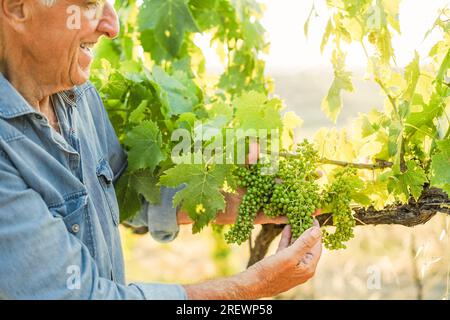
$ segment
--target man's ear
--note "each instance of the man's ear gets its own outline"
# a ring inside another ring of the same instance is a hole
[[[4,19],[10,22],[11,25],[17,29],[21,29],[20,26],[27,20],[31,17],[31,11],[32,3],[28,0],[3,0],[1,9],[3,12]]]

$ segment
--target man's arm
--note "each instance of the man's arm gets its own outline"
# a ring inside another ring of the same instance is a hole
[[[53,216],[46,204],[38,193],[28,187],[12,164],[0,154],[0,297],[7,299],[182,299],[186,297],[184,289],[178,285],[141,284],[121,285],[111,280],[100,276],[97,266],[88,249],[77,237],[69,232],[62,218]]]
[[[322,247],[320,230],[316,222],[315,227],[308,230],[290,246],[291,239],[290,226],[284,228],[277,253],[269,257],[264,259],[243,272],[234,276],[228,278],[213,280],[199,284],[187,285],[185,287],[188,299],[255,299],[273,296],[288,290],[307,281],[314,275],[321,253]]]

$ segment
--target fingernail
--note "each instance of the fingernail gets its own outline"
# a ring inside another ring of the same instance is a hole
[[[320,228],[316,227],[313,227],[311,231],[311,234],[313,238],[319,238],[321,236],[321,232]]]

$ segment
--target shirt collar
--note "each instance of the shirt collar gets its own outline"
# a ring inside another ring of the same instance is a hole
[[[36,113],[36,111],[23,97],[11,84],[4,76],[1,72],[0,74],[0,117],[7,118],[14,118],[23,115],[31,113]],[[78,99],[83,91],[77,87],[72,87],[74,88],[64,91],[62,91],[57,93],[63,100],[66,103],[75,108]]]

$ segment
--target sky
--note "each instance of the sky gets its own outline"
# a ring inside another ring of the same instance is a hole
[[[267,63],[267,72],[296,72],[308,69],[324,67],[329,67],[330,47],[321,56],[320,49],[320,44],[327,21],[327,12],[325,0],[315,0],[315,6],[319,16],[313,19],[310,24],[308,40],[306,39],[303,30],[303,26],[311,9],[313,0],[258,0],[266,6],[266,8],[262,23],[267,31],[267,37],[271,44],[270,54],[264,57]],[[438,9],[450,4],[450,0],[402,0],[400,7],[400,22],[402,34],[393,38],[394,49],[401,48],[401,50],[396,50],[398,66],[406,66],[413,58],[415,49],[422,57],[427,54],[437,34],[432,34],[427,40],[423,41],[424,34],[433,24],[437,16]],[[205,52],[207,61],[207,68],[213,71],[221,68],[214,48],[210,48],[208,37],[198,37],[197,42]],[[364,54],[360,46],[356,45],[349,48],[347,59],[347,64],[351,68],[365,67],[366,63]]]

